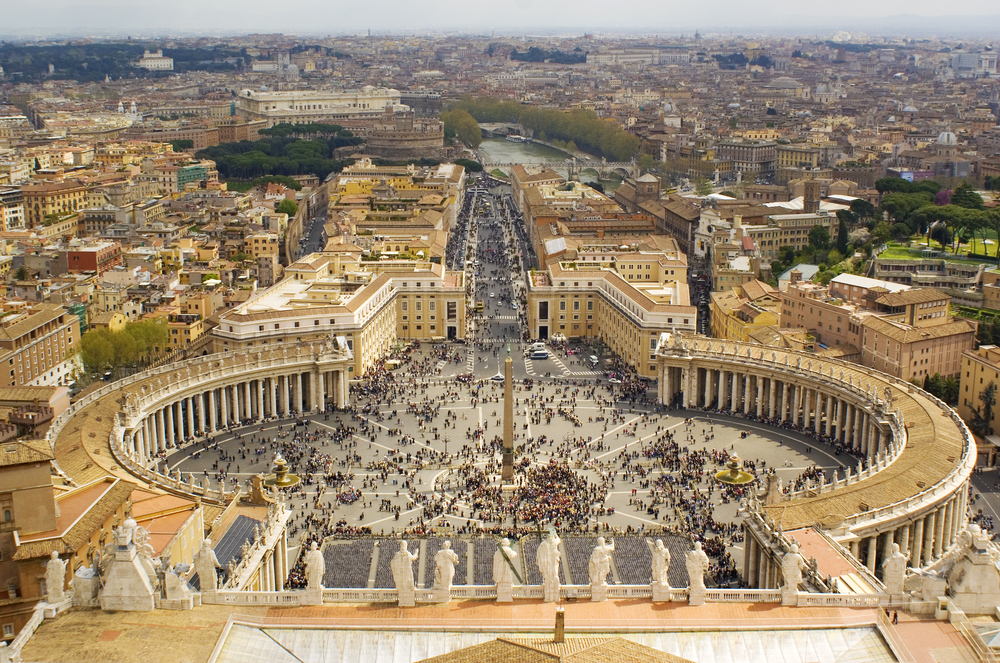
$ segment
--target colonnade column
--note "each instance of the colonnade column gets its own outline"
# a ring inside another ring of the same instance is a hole
[[[913,543],[911,551],[910,549],[909,565],[915,567],[919,568],[923,566],[921,560],[924,535],[924,519],[920,518],[913,523]]]
[[[217,415],[217,409],[215,388],[208,391],[208,399],[209,403],[208,408],[208,418],[209,432],[213,432],[219,429]]]
[[[776,384],[774,378],[769,378],[768,383],[769,390],[768,401],[769,402],[768,409],[768,419],[774,419],[775,415],[776,392],[775,389]]]
[[[757,385],[756,386],[756,415],[758,419],[762,416],[764,397],[763,386],[764,388],[764,382],[762,377],[758,375],[756,378]]]
[[[289,416],[290,411],[289,398],[289,377],[286,375],[281,375],[278,380],[281,397],[281,415],[286,417]]]
[[[229,386],[223,386],[219,389],[220,419],[220,427],[225,428],[229,425],[230,421],[231,403],[230,399]]]
[[[833,399],[832,395],[827,395],[825,409],[825,418],[824,434],[829,437],[833,434],[834,424],[834,420]]]
[[[257,419],[264,419],[264,384],[267,380],[263,378],[257,378]]]
[[[935,512],[929,512],[924,519],[924,541],[923,546],[925,565],[929,564],[934,560],[933,551],[933,542],[935,526]]]
[[[252,408],[251,385],[251,381],[247,380],[247,381],[242,382],[243,396],[243,409],[242,418],[249,421],[253,419]]]
[[[155,415],[156,419],[155,419],[157,427],[157,443],[159,449],[165,451],[167,444],[166,446],[165,418],[163,408],[157,410]]]
[[[730,391],[730,397],[729,410],[735,413],[737,409],[738,399],[737,393],[738,383],[738,374],[734,372],[731,372],[732,380]]]
[[[186,437],[194,438],[194,432],[195,428],[194,421],[194,396],[186,398],[187,420]]]
[[[174,428],[175,410],[176,403],[172,403],[165,408],[167,413],[165,417],[165,423],[166,427],[165,431],[166,437],[166,442],[168,446],[175,446],[175,432]]]
[[[941,555],[943,548],[942,546],[946,520],[946,507],[941,505],[935,512],[934,544],[933,549],[933,555],[934,559],[938,559]]]
[[[742,379],[742,396],[741,411],[745,414],[749,412],[751,397],[750,385],[751,381],[751,376],[748,374],[742,374],[741,381]]]

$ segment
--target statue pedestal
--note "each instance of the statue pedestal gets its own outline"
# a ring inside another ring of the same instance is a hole
[[[497,584],[497,602],[509,603],[513,602],[512,584],[507,583]]]
[[[411,590],[402,590],[398,592],[398,607],[415,607],[415,592]]]
[[[651,583],[652,593],[652,600],[655,602],[670,601],[671,589],[669,586],[662,585],[657,582]]]
[[[543,602],[553,602],[558,603],[560,600],[560,585],[551,586],[543,585]]]
[[[604,583],[599,585],[591,585],[591,602],[603,602],[607,601],[607,592],[608,586]]]
[[[439,588],[435,587],[431,591],[428,598],[437,603],[447,603],[451,601],[450,589]]]
[[[311,588],[307,588],[303,591],[300,603],[302,605],[309,605],[311,606],[322,605],[323,601],[323,587]]]
[[[98,595],[100,582],[98,577],[92,575],[88,577],[77,574],[73,578],[74,604],[79,607],[99,607]]]
[[[46,619],[50,619],[55,617],[60,613],[65,611],[72,607],[73,599],[68,596],[57,602],[53,603],[46,603],[43,607],[43,614]]]
[[[782,596],[781,604],[784,606],[796,606],[798,603],[798,590],[785,590],[783,587],[781,596]]]
[[[692,606],[698,606],[703,605],[706,601],[707,590],[703,587],[698,588],[689,588],[689,595],[688,604]]]

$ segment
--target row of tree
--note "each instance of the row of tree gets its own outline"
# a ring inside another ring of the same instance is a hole
[[[603,120],[593,112],[581,109],[567,111],[523,105],[514,101],[486,98],[463,97],[456,107],[467,112],[478,122],[512,122],[532,131],[542,140],[556,139],[575,143],[581,150],[612,161],[630,161],[638,152],[640,142],[637,137],[625,131],[615,122]]]
[[[169,331],[165,322],[161,319],[148,319],[126,324],[121,331],[111,331],[105,327],[89,331],[80,338],[81,358],[87,371],[92,372],[100,372],[126,367],[139,367],[147,365],[168,351]]]
[[[197,152],[197,157],[214,160],[222,178],[249,180],[269,175],[282,175],[286,176],[312,174],[322,179],[333,172],[338,172],[352,161],[333,158],[333,150],[346,145],[357,145],[364,140],[352,135],[345,136],[340,133],[326,138],[318,137],[306,140],[283,136],[274,136],[255,141],[245,141],[216,145]]]
[[[476,148],[482,143],[482,136],[480,128],[475,118],[467,111],[460,109],[454,109],[440,113],[439,119],[443,122],[446,139],[456,138],[467,145]]]

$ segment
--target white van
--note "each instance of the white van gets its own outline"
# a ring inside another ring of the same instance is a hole
[[[533,352],[541,350],[542,352],[547,350],[545,343],[541,342],[536,342],[531,345],[530,350]]]

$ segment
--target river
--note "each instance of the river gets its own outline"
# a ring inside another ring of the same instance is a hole
[[[495,161],[501,163],[533,163],[546,162],[555,163],[562,162],[571,156],[569,153],[544,145],[536,143],[516,143],[508,141],[504,138],[484,138],[478,150],[486,153]],[[611,195],[622,181],[617,175],[613,175],[611,180],[600,180],[592,173],[581,173],[580,181],[587,184],[600,183],[607,194]],[[567,169],[558,167],[554,169],[567,178]]]

